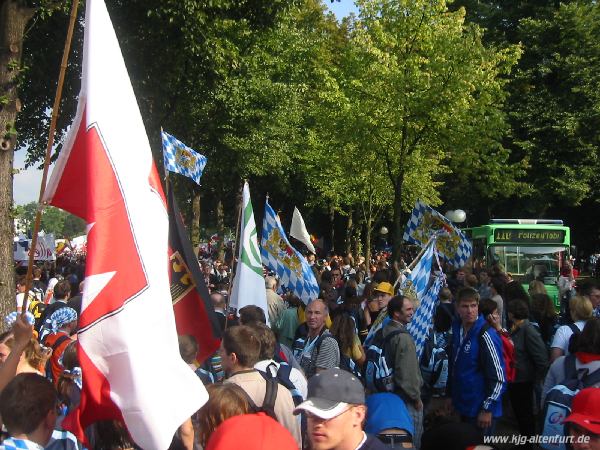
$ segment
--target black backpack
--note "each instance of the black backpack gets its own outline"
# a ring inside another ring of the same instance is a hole
[[[266,388],[263,404],[259,407],[252,399],[246,392],[246,394],[252,413],[258,413],[260,412],[264,413],[275,420],[278,421],[275,411],[275,405],[277,397],[278,383],[276,378],[266,377],[265,376]]]

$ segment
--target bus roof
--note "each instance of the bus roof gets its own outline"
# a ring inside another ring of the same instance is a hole
[[[559,219],[491,219],[488,224],[513,224],[542,225],[557,225],[561,226],[564,225],[563,220]]]

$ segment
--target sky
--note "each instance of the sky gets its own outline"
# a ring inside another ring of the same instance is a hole
[[[24,161],[26,157],[26,150],[22,149],[15,152],[14,163],[14,168],[21,171],[14,175],[13,184],[13,197],[15,204],[21,205],[38,200],[42,175],[42,171],[32,166],[26,170],[24,168]],[[353,12],[357,13],[357,8],[352,0],[341,0],[339,1],[323,0],[325,4],[340,20]]]
[[[338,19],[342,19],[344,17],[348,16],[351,12],[358,13],[358,11],[354,3],[354,1],[350,0],[339,0],[341,1],[334,0],[332,3],[331,0],[323,0],[327,7],[331,11],[336,15]]]
[[[42,175],[42,171],[37,169],[36,167],[31,167],[26,170],[24,168],[24,162],[26,155],[26,150],[23,149],[15,151],[13,167],[21,171],[13,177],[13,199],[16,205],[22,205],[38,200]]]

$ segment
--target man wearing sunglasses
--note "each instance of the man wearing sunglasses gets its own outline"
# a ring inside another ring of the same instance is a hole
[[[310,442],[310,448],[314,450],[383,450],[388,448],[374,436],[367,436],[363,430],[363,425],[366,415],[365,396],[364,389],[360,381],[349,372],[337,368],[333,368],[317,373],[308,380],[308,399],[295,409],[294,414],[304,413],[307,418],[307,435]]]

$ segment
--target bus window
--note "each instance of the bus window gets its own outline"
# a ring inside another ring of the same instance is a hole
[[[527,283],[535,279],[542,281],[546,284],[555,284],[559,274],[560,260],[561,252],[565,250],[563,247],[549,247],[551,246],[537,247],[499,246],[494,246],[490,248],[490,254],[492,261],[496,261],[502,264],[506,271],[514,275],[521,276],[523,282]]]
[[[472,254],[473,261],[484,261],[486,256],[485,254],[486,242],[485,238],[477,238],[479,239],[474,239],[472,242],[473,247]]]

